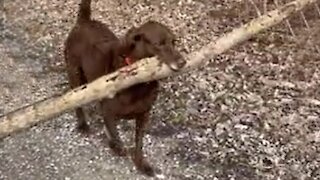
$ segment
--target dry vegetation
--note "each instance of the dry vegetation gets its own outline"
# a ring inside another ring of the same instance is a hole
[[[247,179],[315,179],[320,178],[320,56],[316,46],[320,46],[320,15],[313,7],[309,7],[304,14],[311,29],[308,29],[299,15],[292,17],[289,21],[295,36],[290,31],[285,22],[259,35],[242,45],[211,61],[206,67],[175,77],[163,81],[162,93],[152,115],[153,122],[150,128],[149,135],[145,138],[147,150],[155,165],[160,168],[167,179]],[[4,27],[0,34],[1,41],[0,46],[1,61],[0,66],[0,114],[1,114],[68,89],[62,56],[63,42],[75,19],[78,1],[74,0],[67,1],[31,0],[22,3],[16,0],[4,2],[5,17],[0,25]],[[89,137],[83,137],[75,131],[75,121],[73,113],[63,115],[53,121],[38,126],[0,142],[0,179],[98,179],[146,179],[133,169],[131,161],[113,157],[103,142],[101,123],[94,119],[101,119],[94,112],[94,106],[88,106],[88,113],[92,115],[91,122],[97,132]],[[133,24],[137,25],[151,18],[165,23],[171,27],[180,38],[179,46],[183,52],[188,53],[197,49],[223,33],[228,31],[257,16],[257,12],[251,1],[191,0],[170,0],[166,1],[154,0],[128,0],[110,1],[100,0],[93,3],[94,17],[109,24],[117,35],[121,35]],[[132,131],[132,123],[120,127],[124,130],[123,137],[130,143],[129,135]],[[264,1],[256,1],[257,8],[264,12]],[[274,1],[268,1],[267,10],[275,8]]]

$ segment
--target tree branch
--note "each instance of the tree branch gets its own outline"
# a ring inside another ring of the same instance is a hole
[[[103,76],[95,81],[77,88],[57,97],[53,97],[19,109],[0,117],[0,138],[5,137],[12,133],[32,126],[39,122],[47,120],[55,116],[72,109],[102,98],[112,98],[119,91],[135,84],[163,78],[183,72],[199,66],[205,61],[222,53],[234,46],[250,38],[254,35],[266,29],[279,23],[292,14],[300,10],[309,4],[316,2],[316,0],[298,0],[287,4],[258,18],[239,28],[235,29],[231,32],[224,35],[201,49],[197,52],[192,53],[187,56],[188,62],[185,68],[179,72],[173,72],[165,65],[160,64],[155,58],[151,58],[143,60],[123,68],[116,72]],[[123,71],[129,71],[129,74]]]

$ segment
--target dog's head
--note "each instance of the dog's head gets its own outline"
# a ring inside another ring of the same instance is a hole
[[[131,28],[127,33],[123,41],[124,45],[124,54],[130,58],[134,62],[141,59],[149,57],[157,56],[159,60],[165,63],[173,70],[178,70],[184,66],[186,62],[182,56],[175,48],[175,37],[171,31],[165,26],[157,22],[153,21],[149,21],[137,28]]]

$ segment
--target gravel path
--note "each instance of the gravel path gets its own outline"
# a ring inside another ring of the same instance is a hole
[[[312,42],[304,41],[296,44],[282,24],[244,44],[209,62],[197,70],[164,80],[159,99],[153,110],[150,129],[145,137],[145,149],[150,161],[162,172],[158,179],[220,179],[285,179],[320,179],[320,56],[314,50],[314,43],[320,44],[320,38],[315,36]],[[74,22],[79,0],[31,0],[25,1],[11,0],[4,2],[4,20],[0,22],[0,56],[0,115],[43,98],[63,92],[68,89],[62,53],[63,43]],[[64,114],[52,120],[0,141],[0,179],[7,180],[78,179],[82,180],[119,179],[148,179],[136,171],[129,158],[119,158],[112,155],[105,143],[101,120],[93,104],[86,106],[94,133],[87,138],[75,131],[75,118],[73,112]],[[223,33],[228,31],[253,17],[254,11],[245,11],[245,4],[235,0],[117,0],[101,0],[92,2],[93,17],[108,24],[115,33],[120,36],[132,25],[138,25],[149,19],[161,21],[173,29],[179,37],[179,48],[184,54],[196,50]],[[120,127],[125,144],[132,147],[133,122],[127,124],[121,123]],[[306,34],[300,21],[294,21],[294,29],[301,34]],[[314,24],[319,23],[312,11],[308,11],[307,18]]]

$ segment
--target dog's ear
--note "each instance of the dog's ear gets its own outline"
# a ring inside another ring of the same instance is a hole
[[[133,35],[133,40],[136,42],[138,42],[142,40],[143,34],[139,33],[137,33]]]
[[[132,35],[136,33],[138,29],[135,27],[133,27],[129,29],[126,34],[126,38],[130,38]]]

